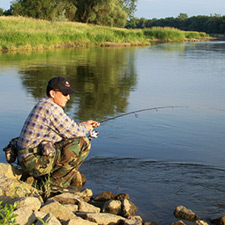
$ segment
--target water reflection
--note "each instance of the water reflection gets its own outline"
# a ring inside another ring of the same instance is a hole
[[[131,90],[135,88],[137,77],[134,65],[134,54],[132,54],[133,49],[129,49],[129,54],[125,51],[119,48],[111,49],[102,49],[104,48],[94,49],[83,49],[76,51],[69,49],[65,55],[65,51],[59,51],[52,53],[41,53],[40,57],[33,53],[24,58],[24,55],[18,54],[7,56],[7,62],[11,60],[19,60],[18,70],[22,81],[22,83],[28,94],[30,94],[37,100],[45,95],[45,88],[48,80],[55,76],[64,76],[70,81],[71,85],[77,92],[76,96],[71,96],[71,99],[68,103],[67,109],[71,109],[76,104],[76,109],[73,115],[75,119],[81,120],[85,120],[90,118],[100,120],[108,116],[111,116],[117,113],[125,112],[128,104],[128,99]]]

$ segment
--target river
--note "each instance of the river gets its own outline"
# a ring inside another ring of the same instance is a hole
[[[146,221],[156,221],[160,224],[169,224],[178,220],[172,215],[177,205],[182,205],[191,209],[201,217],[207,220],[225,215],[225,144],[225,109],[223,96],[225,96],[225,42],[221,41],[208,42],[162,43],[153,44],[147,47],[117,48],[88,48],[19,53],[0,53],[0,102],[1,106],[0,117],[0,144],[1,150],[11,138],[18,136],[26,118],[35,103],[45,95],[45,87],[48,80],[55,76],[66,76],[78,94],[72,95],[65,110],[69,116],[78,122],[89,119],[104,121],[98,129],[100,137],[92,140],[92,149],[87,159],[80,169],[86,176],[87,180],[85,187],[92,189],[95,195],[103,191],[109,191],[117,193],[129,193],[131,201],[139,208],[138,214]],[[106,120],[121,114],[147,108],[166,106],[190,106],[180,108],[172,107],[155,110],[149,110],[120,117],[113,120]],[[0,161],[5,162],[4,154],[0,151]]]

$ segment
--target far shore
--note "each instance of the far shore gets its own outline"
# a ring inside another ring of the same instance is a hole
[[[155,27],[148,29],[130,29],[110,27],[79,23],[75,22],[61,22],[57,21],[53,22],[44,20],[39,20],[30,18],[10,16],[0,16],[0,23],[1,27],[0,36],[0,51],[6,52],[17,51],[31,51],[60,48],[66,48],[89,47],[93,46],[106,47],[119,47],[142,46],[146,46],[151,44],[151,42],[161,42],[196,41],[208,40],[212,38],[208,34],[201,32],[184,31],[168,27]]]

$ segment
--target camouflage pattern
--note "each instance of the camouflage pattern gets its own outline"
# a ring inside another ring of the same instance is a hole
[[[29,174],[34,177],[39,177],[50,173],[50,178],[52,183],[62,187],[66,187],[73,183],[73,178],[76,179],[77,171],[89,153],[91,146],[90,142],[87,137],[81,137],[77,138],[71,139],[66,139],[59,142],[55,144],[56,152],[51,156],[39,154],[32,154],[26,157],[20,164],[23,170]]]

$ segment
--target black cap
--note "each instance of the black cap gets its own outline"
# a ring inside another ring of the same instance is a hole
[[[69,82],[63,77],[56,77],[52,78],[48,83],[48,85],[47,89],[50,90],[57,90],[61,92],[66,95],[75,93],[75,92],[70,86]]]

